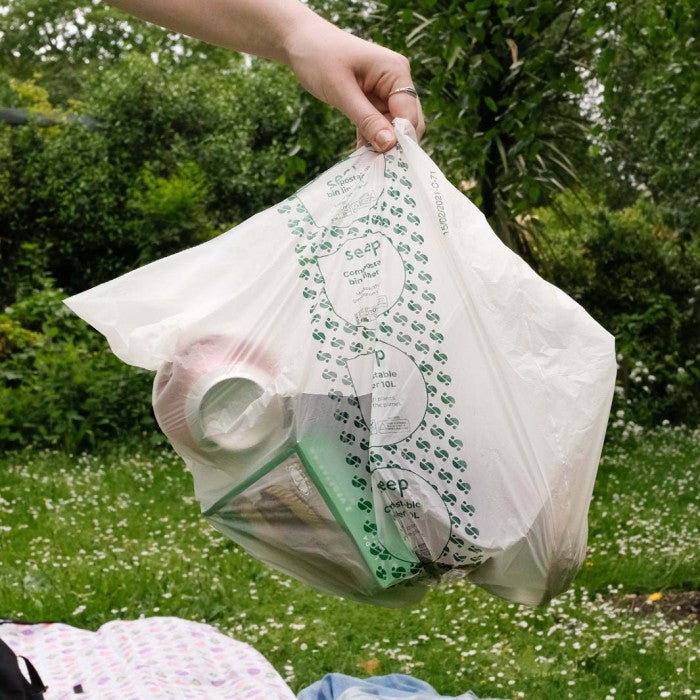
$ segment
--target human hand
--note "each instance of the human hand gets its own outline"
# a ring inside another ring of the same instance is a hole
[[[343,112],[357,127],[358,146],[368,143],[382,153],[396,145],[396,137],[390,119],[402,116],[413,124],[419,140],[426,128],[419,99],[405,92],[391,93],[400,88],[413,87],[408,60],[404,56],[383,47],[363,40],[339,29],[315,15],[308,15],[287,33],[284,43],[287,62],[301,83],[311,94]]]

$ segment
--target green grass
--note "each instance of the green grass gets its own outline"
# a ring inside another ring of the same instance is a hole
[[[626,610],[619,602],[625,594],[698,589],[698,566],[696,485],[700,453],[700,434],[669,427],[608,445],[601,465],[590,516],[589,558],[572,588],[545,608],[534,610],[506,603],[462,582],[438,587],[415,609],[385,610],[324,596],[252,560],[200,518],[189,475],[171,451],[127,445],[105,448],[104,453],[78,456],[28,450],[0,458],[0,615],[36,621],[55,620],[93,629],[113,618],[168,615],[203,621],[260,649],[296,691],[333,670],[357,676],[404,671],[427,681],[451,696],[472,689],[478,696],[544,698],[698,697],[696,651],[700,643],[696,624],[668,619],[650,603],[651,615]]]

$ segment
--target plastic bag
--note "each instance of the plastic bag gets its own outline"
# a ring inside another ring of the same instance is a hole
[[[414,140],[410,123],[397,119],[398,146],[385,155],[361,148],[280,204],[257,215],[214,240],[153,263],[66,300],[67,305],[106,336],[114,353],[128,363],[156,371],[152,401],[157,420],[193,475],[196,494],[206,519],[259,559],[323,591],[388,607],[415,602],[441,577],[464,576],[497,595],[526,604],[542,604],[569,584],[585,555],[588,508],[612,398],[616,368],[613,338],[568,296],[539,277],[494,235],[482,214],[448,182]]]

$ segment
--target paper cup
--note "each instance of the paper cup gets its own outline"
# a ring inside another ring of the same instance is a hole
[[[154,383],[153,398],[154,412],[161,428],[176,448],[182,448],[207,461],[227,455],[235,455],[259,448],[285,436],[287,420],[284,399],[277,392],[276,385],[277,369],[267,356],[249,344],[237,342],[226,336],[213,336],[192,343],[159,370]]]

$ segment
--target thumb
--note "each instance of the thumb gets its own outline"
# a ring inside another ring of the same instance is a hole
[[[335,106],[347,116],[356,126],[360,135],[365,142],[369,143],[379,152],[387,151],[396,144],[396,137],[392,126],[388,119],[381,114],[371,103],[353,79],[353,87],[348,86],[346,90],[339,94]]]

